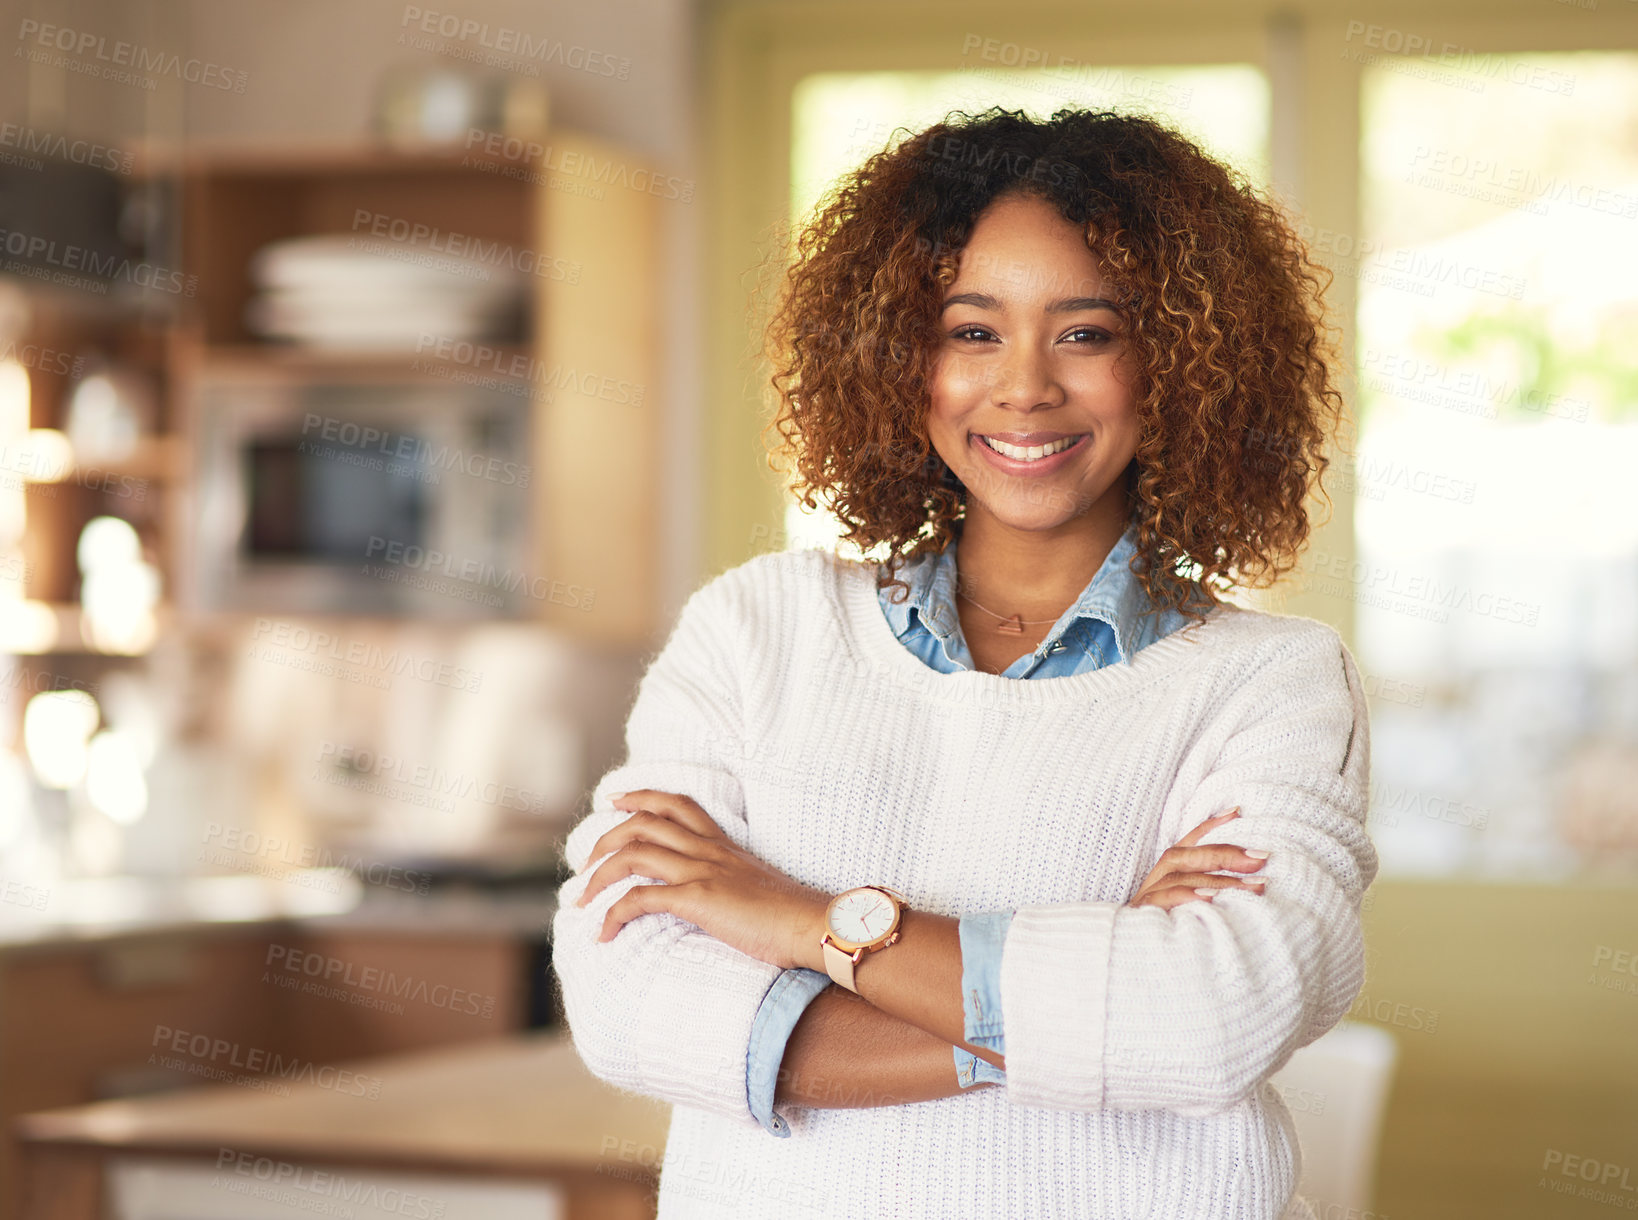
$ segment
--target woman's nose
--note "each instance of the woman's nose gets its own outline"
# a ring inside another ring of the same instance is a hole
[[[1062,395],[1050,359],[1043,353],[1031,346],[1020,346],[1009,351],[994,370],[994,383],[991,389],[992,402],[998,406],[1024,410],[1053,405]]]

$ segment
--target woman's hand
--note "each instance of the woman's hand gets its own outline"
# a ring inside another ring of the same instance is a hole
[[[727,945],[783,969],[811,965],[817,952],[831,895],[795,881],[735,844],[695,801],[678,794],[639,789],[614,799],[614,808],[635,813],[599,838],[589,852],[590,861],[613,852],[590,876],[577,905],[584,906],[603,888],[635,873],[667,883],[635,885],[609,907],[598,941],[611,940],[625,922],[641,914],[664,911],[691,922]]]
[[[1209,901],[1222,888],[1242,888],[1259,894],[1264,883],[1256,878],[1244,879],[1219,875],[1208,870],[1226,869],[1247,872],[1263,867],[1268,853],[1247,850],[1231,844],[1198,845],[1200,838],[1209,830],[1239,816],[1237,807],[1227,813],[1205,820],[1166,851],[1140,886],[1137,894],[1127,905],[1133,907],[1148,905],[1169,909],[1190,901]]]

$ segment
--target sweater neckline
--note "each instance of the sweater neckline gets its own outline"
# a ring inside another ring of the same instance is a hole
[[[1215,640],[1229,617],[1246,611],[1230,603],[1219,603],[1202,623],[1191,623],[1145,646],[1127,662],[1118,659],[1096,669],[1059,677],[1019,679],[973,670],[943,673],[926,665],[899,641],[879,603],[874,564],[834,557],[830,565],[838,585],[839,610],[854,653],[875,662],[902,682],[927,693],[946,694],[959,698],[978,698],[988,703],[1004,701],[1073,701],[1078,703],[1126,692],[1164,675],[1199,645]]]

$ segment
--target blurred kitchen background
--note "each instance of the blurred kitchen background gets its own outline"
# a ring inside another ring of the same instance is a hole
[[[1283,203],[1328,268],[1353,412],[1309,555],[1284,585],[1243,601],[1333,623],[1359,659],[1373,703],[1372,828],[1383,870],[1367,900],[1368,982],[1344,1029],[1280,1077],[1323,1218],[1579,1217],[1638,1207],[1638,222],[1638,6],[1618,0],[1009,4],[771,0],[451,0],[441,8],[371,0],[3,0],[0,93],[0,1121],[0,1215],[188,1220],[350,1207],[349,1215],[650,1215],[666,1112],[587,1078],[564,1040],[550,978],[549,924],[563,836],[620,745],[634,684],[691,589],[760,550],[835,544],[828,520],[798,510],[762,458],[766,376],[755,352],[789,234],[849,166],[954,109],[1083,105],[1145,111],[1177,123]]]

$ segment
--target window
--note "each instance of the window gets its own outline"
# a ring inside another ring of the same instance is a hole
[[[1565,875],[1638,852],[1638,358],[1638,54],[1483,55],[1430,72],[1422,60],[1383,58],[1364,70],[1362,99],[1362,238],[1353,256],[1335,260],[1359,275],[1355,555],[1351,572],[1330,574],[1356,602],[1359,659],[1373,686],[1372,832],[1387,874]]]

